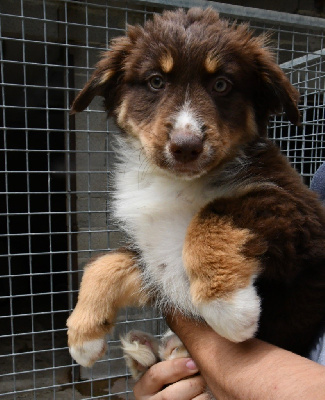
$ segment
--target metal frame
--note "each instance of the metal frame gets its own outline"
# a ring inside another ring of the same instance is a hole
[[[282,115],[271,120],[270,134],[301,173],[307,184],[324,159],[325,84],[324,41],[325,20],[207,1],[193,0],[87,0],[9,0],[0,4],[0,91],[2,106],[0,114],[1,136],[0,160],[2,167],[0,182],[3,193],[0,202],[0,266],[0,329],[1,345],[0,399],[11,400],[22,398],[47,400],[74,399],[132,398],[132,383],[129,379],[119,347],[119,335],[132,328],[144,329],[159,336],[166,327],[156,310],[126,310],[120,314],[115,332],[110,338],[108,355],[90,370],[81,368],[72,361],[67,350],[65,320],[75,304],[82,268],[89,258],[108,249],[115,249],[123,239],[109,218],[110,172],[114,160],[110,138],[118,129],[111,120],[107,120],[99,102],[93,102],[87,111],[75,117],[69,116],[69,107],[77,90],[81,88],[91,73],[101,50],[108,47],[111,38],[124,32],[128,24],[142,23],[154,12],[159,12],[165,8],[199,6],[212,6],[227,18],[249,21],[257,33],[270,29],[273,33],[273,46],[279,63],[302,94],[301,109],[303,118],[301,128],[293,128]]]
[[[162,0],[164,1],[156,0],[138,0],[137,3],[147,5],[151,5],[155,4],[160,6],[177,7],[187,8],[194,7],[200,7],[204,8],[211,7],[216,9],[221,14],[235,19],[239,18],[254,21],[264,22],[274,24],[274,23],[297,27],[311,29],[309,28],[325,29],[325,21],[321,18],[304,16],[256,8],[236,5],[204,0]]]

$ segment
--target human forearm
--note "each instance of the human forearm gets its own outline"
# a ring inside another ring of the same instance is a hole
[[[219,336],[206,325],[190,321],[178,315],[173,318],[169,317],[167,322],[184,343],[197,364],[209,387],[218,399],[233,400],[293,400],[325,400],[325,368],[299,356],[258,340],[253,339],[243,343],[235,344]]]

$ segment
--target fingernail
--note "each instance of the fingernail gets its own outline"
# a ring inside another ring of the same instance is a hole
[[[189,359],[186,364],[186,367],[191,370],[196,370],[198,369],[195,363],[192,359]]]

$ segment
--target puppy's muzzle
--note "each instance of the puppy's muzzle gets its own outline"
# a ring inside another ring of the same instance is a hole
[[[178,162],[183,163],[187,163],[192,162],[198,159],[203,150],[203,140],[199,137],[189,130],[182,130],[184,129],[174,131],[170,139],[170,151],[174,159]]]

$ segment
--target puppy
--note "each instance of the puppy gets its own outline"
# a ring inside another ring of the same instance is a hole
[[[143,27],[129,27],[127,35],[113,40],[111,50],[104,53],[92,76],[72,105],[72,114],[84,110],[95,96],[102,96],[109,116],[113,116],[122,131],[117,140],[116,150],[118,161],[115,172],[115,187],[112,209],[115,219],[128,236],[131,245],[91,261],[84,272],[77,305],[67,322],[70,353],[82,365],[89,366],[104,353],[106,348],[105,335],[112,328],[118,310],[122,307],[155,304],[164,310],[177,309],[190,317],[205,320],[216,332],[234,342],[241,342],[254,336],[302,355],[306,355],[325,316],[325,214],[319,201],[266,136],[269,115],[283,111],[294,125],[299,123],[297,104],[299,96],[275,61],[267,46],[265,36],[254,37],[246,24],[236,26],[221,18],[211,9],[172,10],[156,16]]]

